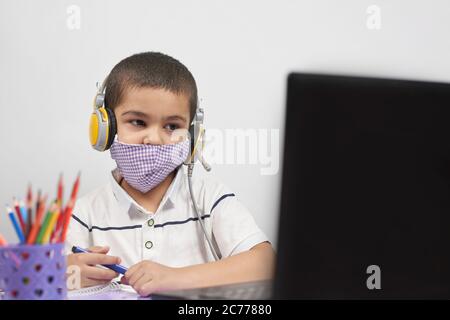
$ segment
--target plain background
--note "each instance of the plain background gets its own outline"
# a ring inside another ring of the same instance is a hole
[[[55,197],[58,174],[64,172],[67,189],[71,185],[78,171],[82,171],[80,196],[107,182],[108,173],[115,166],[108,153],[93,152],[88,142],[88,122],[97,81],[101,81],[115,64],[131,54],[146,51],[159,51],[177,58],[189,68],[196,79],[202,106],[206,112],[206,127],[222,130],[231,129],[280,130],[280,162],[281,166],[286,76],[291,71],[303,71],[441,81],[450,81],[450,3],[446,0],[421,1],[403,0],[341,0],[213,1],[209,0],[187,1],[73,1],[55,0],[41,1],[1,0],[0,5],[0,147],[0,204],[10,203],[13,196],[24,197],[28,182]],[[281,171],[274,175],[261,175],[261,165],[215,165],[210,175],[230,186],[253,214],[257,222],[276,245],[279,191]],[[381,8],[381,30],[370,30],[366,23],[369,15],[366,11],[371,4]],[[73,4],[80,8],[80,29],[72,30],[66,25],[70,15],[67,10]],[[0,230],[11,242],[16,239],[3,208],[0,214]]]

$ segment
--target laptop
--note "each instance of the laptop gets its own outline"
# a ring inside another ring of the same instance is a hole
[[[269,281],[159,293],[160,298],[208,299],[450,299],[450,84],[443,83],[318,74],[293,73],[288,76],[284,144],[276,273],[273,283]]]

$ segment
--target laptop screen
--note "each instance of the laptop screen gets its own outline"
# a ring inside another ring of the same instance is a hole
[[[386,79],[293,73],[288,76],[283,169],[278,242],[278,257],[275,286],[275,298],[318,298],[322,299],[361,298],[450,298],[450,84]]]

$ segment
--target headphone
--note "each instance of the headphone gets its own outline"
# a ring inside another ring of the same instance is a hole
[[[114,141],[117,131],[117,122],[113,110],[105,106],[106,77],[100,87],[97,82],[97,86],[98,90],[94,98],[94,109],[90,118],[89,134],[91,146],[96,150],[102,152],[109,149]],[[196,162],[196,160],[200,160],[206,170],[210,171],[210,167],[204,161],[201,152],[203,150],[205,129],[203,127],[204,113],[203,109],[197,106],[193,120],[189,127],[190,147],[190,154],[184,164],[192,164]]]

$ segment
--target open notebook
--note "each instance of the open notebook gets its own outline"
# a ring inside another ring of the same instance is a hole
[[[71,300],[150,300],[150,297],[142,297],[138,294],[129,286],[121,284],[117,282],[111,282],[111,283],[103,285],[85,288],[80,289],[78,290],[68,291],[68,299]]]

